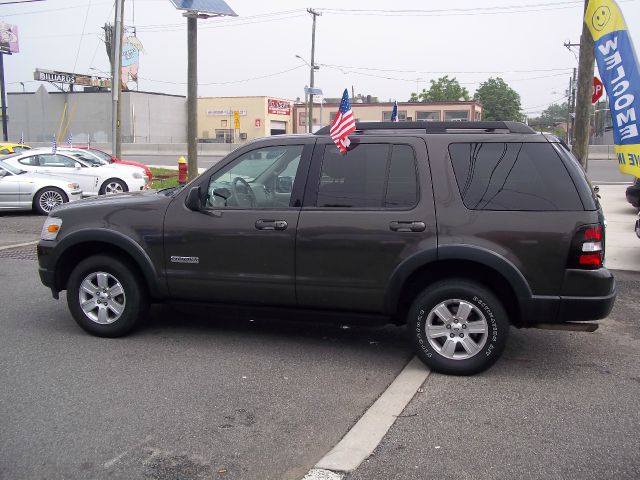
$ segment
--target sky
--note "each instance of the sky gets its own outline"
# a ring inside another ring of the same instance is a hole
[[[321,89],[326,97],[340,97],[345,88],[386,101],[407,101],[412,93],[430,86],[429,81],[445,75],[456,78],[472,95],[481,83],[492,77],[501,77],[520,94],[523,111],[529,116],[536,116],[550,104],[563,102],[573,68],[577,68],[578,48],[565,48],[564,43],[578,43],[582,27],[583,0],[449,0],[445,2],[409,0],[306,0],[226,0],[239,17],[198,19],[198,95],[203,96],[271,96],[293,100],[304,95],[304,86],[309,84],[309,66],[311,51],[312,16],[305,10],[312,8],[323,14],[317,18],[315,61],[320,67],[315,73],[315,86]],[[32,80],[35,68],[90,74],[110,71],[103,39],[102,25],[114,19],[114,0],[51,0],[13,5],[0,0],[0,20],[19,27],[20,52],[4,59],[7,91],[20,91],[35,91],[42,83]],[[140,55],[139,90],[186,95],[187,63],[186,20],[169,0],[125,0],[125,25],[137,27],[137,35],[146,50]],[[640,47],[640,0],[618,0],[637,53]]]

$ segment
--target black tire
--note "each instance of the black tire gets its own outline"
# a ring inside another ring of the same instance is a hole
[[[68,197],[64,191],[56,187],[44,187],[35,194],[33,202],[33,207],[40,215],[48,215],[55,206],[68,202]]]
[[[137,272],[133,271],[128,267],[117,257],[105,255],[97,255],[88,258],[79,263],[73,270],[69,278],[67,286],[67,303],[73,317],[80,327],[91,334],[102,337],[119,337],[128,334],[146,316],[149,306],[149,297],[145,286]],[[85,310],[80,303],[89,302]],[[83,281],[85,287],[92,287],[88,289],[83,288]]]
[[[125,182],[117,178],[110,178],[104,182],[99,190],[99,194],[103,195],[108,194],[112,194],[124,192],[128,192],[128,188]]]
[[[485,370],[496,362],[504,350],[510,326],[505,308],[492,291],[475,282],[464,279],[448,279],[431,285],[417,296],[409,311],[408,326],[415,352],[420,359],[433,371],[455,375],[472,375]]]

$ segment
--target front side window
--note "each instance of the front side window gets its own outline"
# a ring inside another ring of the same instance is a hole
[[[209,208],[217,209],[224,208],[275,208],[280,209],[289,207],[295,179],[303,149],[303,145],[286,145],[261,148],[245,153],[211,177],[208,187],[205,205]]]
[[[332,145],[325,146],[318,188],[318,193],[315,206],[323,208],[333,208],[360,209],[409,208],[417,204],[417,177],[414,150],[408,145],[370,144],[359,144],[350,149],[345,156],[340,155],[336,147]]]
[[[449,150],[456,180],[465,206],[470,209],[485,210],[568,211],[583,210],[583,206],[574,184],[561,159],[549,143],[488,143],[459,143],[450,145]]]

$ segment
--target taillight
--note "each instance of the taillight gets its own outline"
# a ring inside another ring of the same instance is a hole
[[[595,269],[602,267],[604,258],[604,228],[599,224],[581,226],[575,233],[572,241],[568,264],[568,268]]]

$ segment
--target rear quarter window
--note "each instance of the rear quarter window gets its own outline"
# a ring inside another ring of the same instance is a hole
[[[449,145],[449,152],[456,180],[465,206],[470,209],[479,210],[535,211],[580,211],[584,208],[575,186],[561,158],[549,143],[511,143],[479,142],[477,143],[457,143]]]

